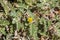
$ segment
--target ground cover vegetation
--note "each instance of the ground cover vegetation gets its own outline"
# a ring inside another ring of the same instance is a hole
[[[60,0],[0,0],[0,40],[60,40]]]

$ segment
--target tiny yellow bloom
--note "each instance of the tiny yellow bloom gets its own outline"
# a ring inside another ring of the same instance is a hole
[[[31,24],[33,20],[30,16],[28,19],[29,24],[30,22]]]

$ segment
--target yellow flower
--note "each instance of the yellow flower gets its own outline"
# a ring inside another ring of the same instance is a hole
[[[33,20],[30,16],[28,19],[29,24],[30,22],[31,24]]]

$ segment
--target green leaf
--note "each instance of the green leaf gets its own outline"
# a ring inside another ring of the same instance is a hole
[[[6,34],[5,29],[6,28],[1,28],[0,31],[0,33],[5,34]]]
[[[6,14],[7,15],[9,11],[9,8],[5,0],[0,0],[0,2],[3,7]]]
[[[13,10],[10,14],[10,16],[15,17],[17,16],[17,13],[14,11]]]
[[[38,40],[37,35],[37,29],[36,24],[30,24],[30,31],[29,29],[30,35],[34,37],[34,40]]]
[[[32,0],[25,0],[25,1],[28,5],[32,5]]]
[[[0,20],[0,25],[4,26],[9,25],[9,21],[5,20]]]
[[[28,5],[32,6],[32,5],[37,3],[37,0],[25,0],[25,1]]]

